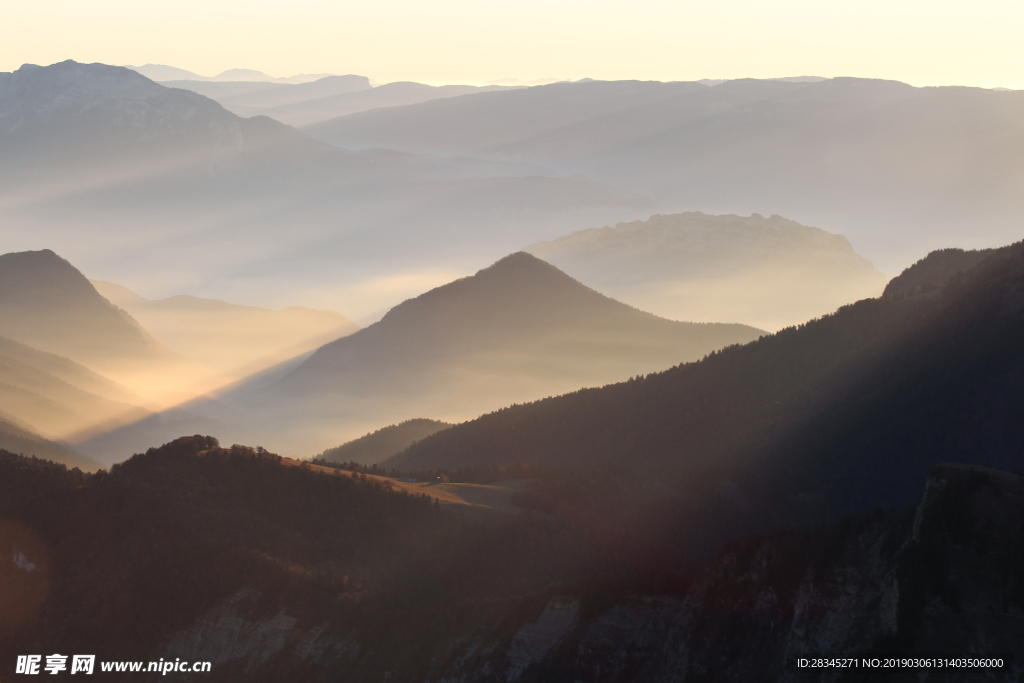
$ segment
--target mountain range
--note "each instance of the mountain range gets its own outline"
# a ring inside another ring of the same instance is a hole
[[[431,100],[489,91],[506,90],[509,86],[484,86],[454,85],[434,86],[412,82],[395,82],[372,87],[366,77],[350,75],[346,76],[331,76],[307,83],[293,84],[257,82],[220,82],[181,80],[161,81],[164,86],[191,90],[215,100],[231,112],[243,117],[264,115],[292,126],[305,126],[352,113],[377,108],[408,105]]]
[[[1024,330],[1020,303],[1024,298],[1024,242],[985,254],[973,267],[956,271],[942,284],[844,306],[829,316],[715,353],[702,360],[607,387],[591,389],[508,408],[450,428],[418,442],[381,465],[403,470],[528,463],[567,467],[629,467],[676,482],[680,506],[703,520],[710,514],[720,526],[693,524],[676,530],[692,549],[721,539],[721,531],[808,523],[875,506],[901,508],[913,502],[921,480],[938,462],[964,462],[1007,470],[1020,467],[1021,426],[1012,413],[1023,399],[1021,340]],[[912,266],[900,278],[913,281],[917,272],[934,272],[931,261],[947,261],[949,254],[941,251]],[[967,263],[978,255],[960,254]]]
[[[331,74],[299,74],[289,77],[272,77],[260,71],[249,69],[235,68],[224,71],[212,77],[205,77],[190,71],[167,65],[146,64],[141,66],[127,66],[125,67],[141,74],[154,81],[186,80],[212,82],[291,83],[306,83],[332,76]]]
[[[813,78],[673,83],[584,81],[461,94],[409,84],[375,87],[359,76],[271,78],[239,69],[208,79],[154,64],[133,69],[70,62],[0,74],[0,216],[6,253],[0,257],[0,659],[25,670],[29,653],[93,653],[101,681],[110,662],[209,662],[210,674],[172,672],[169,680],[437,682],[641,681],[811,683],[824,673],[799,661],[823,656],[861,665],[823,674],[826,680],[1019,680],[1024,631],[1024,242],[995,246],[1020,223],[1024,108],[1019,92],[913,87],[889,81]],[[162,86],[138,73],[189,78],[196,90],[269,112],[353,112],[300,131],[263,114],[244,118],[202,93]],[[959,664],[876,670],[872,659],[947,657]],[[888,282],[852,245],[898,275]]]
[[[531,255],[519,251],[468,277],[438,287],[396,306],[378,322],[325,345],[275,381],[243,383],[211,400],[199,400],[79,445],[94,458],[112,458],[182,433],[204,431],[235,441],[246,435],[278,452],[308,456],[336,443],[415,416],[449,422],[467,419],[508,404],[620,380],[698,359],[719,348],[756,339],[765,332],[740,324],[690,323],[665,320],[605,297]]]
[[[45,67],[27,65],[0,79],[0,219],[19,229],[9,237],[8,250],[35,250],[62,243],[62,253],[99,280],[123,282],[166,296],[185,290],[202,297],[255,301],[273,309],[300,299],[313,307],[341,310],[357,319],[387,309],[405,297],[422,292],[424,279],[436,285],[486,259],[493,260],[553,232],[634,216],[645,199],[578,179],[542,177],[529,165],[430,158],[384,150],[353,153],[337,149],[266,117],[240,118],[201,94],[162,86],[127,68],[65,62]]]
[[[653,198],[661,213],[698,210],[718,214],[777,213],[809,225],[822,225],[848,236],[855,247],[884,271],[895,272],[921,254],[943,247],[992,247],[1015,240],[1023,207],[1019,188],[1024,180],[1024,92],[960,87],[917,88],[894,81],[848,78],[798,82],[744,79],[710,85],[694,82],[593,81],[555,84],[357,113],[303,128],[309,135],[348,149],[386,148],[421,154],[454,155],[537,164],[552,174],[579,174],[600,183]],[[961,229],[966,223],[975,226],[968,234]]]

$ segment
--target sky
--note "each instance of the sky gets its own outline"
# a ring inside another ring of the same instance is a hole
[[[489,0],[382,0],[368,1],[282,0],[37,0],[6,4],[0,35],[0,71],[12,71],[24,63],[49,64],[67,59],[123,65],[166,64],[210,76],[231,68],[256,69],[277,77],[306,73],[360,74],[380,82],[408,80],[430,83],[482,83],[507,78],[686,80],[812,75],[889,78],[917,85],[962,85],[1024,89],[1024,3],[1020,0],[866,0],[690,1],[640,0]]]

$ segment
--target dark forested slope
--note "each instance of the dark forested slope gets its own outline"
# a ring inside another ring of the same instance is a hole
[[[410,470],[473,464],[526,462],[582,466],[608,464],[662,474],[674,480],[700,508],[711,501],[748,520],[766,523],[754,510],[803,519],[820,513],[872,505],[903,506],[912,502],[918,484],[935,463],[952,459],[1009,469],[1020,466],[1024,427],[1017,414],[1024,398],[1024,242],[1001,249],[936,290],[900,299],[863,300],[825,317],[742,346],[725,349],[701,361],[628,382],[504,409],[429,437],[384,464]]]
[[[956,274],[970,269],[992,254],[996,250],[988,249],[967,251],[960,249],[943,249],[932,252],[911,266],[903,270],[900,275],[892,279],[885,288],[883,295],[896,298],[912,294],[916,294],[940,286]]]
[[[366,465],[375,464],[404,450],[414,443],[441,430],[448,428],[451,424],[435,420],[416,418],[385,427],[336,447],[325,450],[319,457],[324,460],[345,463],[353,462]]]

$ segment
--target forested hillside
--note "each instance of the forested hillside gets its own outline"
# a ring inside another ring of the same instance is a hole
[[[739,528],[800,520],[878,505],[902,507],[912,502],[918,483],[937,462],[971,462],[1007,469],[1020,468],[1024,429],[1013,408],[1024,400],[1024,325],[1020,303],[1024,297],[1024,243],[1001,249],[937,290],[914,296],[859,301],[825,317],[742,346],[722,350],[701,361],[623,383],[507,408],[429,437],[382,465],[409,471],[474,464],[527,462],[579,467],[614,466],[650,473],[672,483],[688,506],[715,506]]]

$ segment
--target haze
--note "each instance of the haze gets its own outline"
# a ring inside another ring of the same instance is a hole
[[[814,3],[806,0],[697,2],[521,2],[473,3],[465,0],[425,3],[397,0],[376,3],[301,1],[291,3],[226,1],[212,4],[190,0],[158,4],[121,0],[87,3],[53,0],[6,6],[0,70],[12,70],[24,63],[48,64],[65,59],[112,64],[168,64],[210,76],[232,68],[257,69],[278,77],[307,73],[359,73],[381,82],[408,80],[430,83],[484,83],[503,78],[694,80],[705,78],[761,78],[804,75],[877,77],[901,80],[910,84],[1024,88],[1024,54],[1019,37],[1024,29],[1024,7],[1017,1],[987,0],[971,3],[944,1]]]

